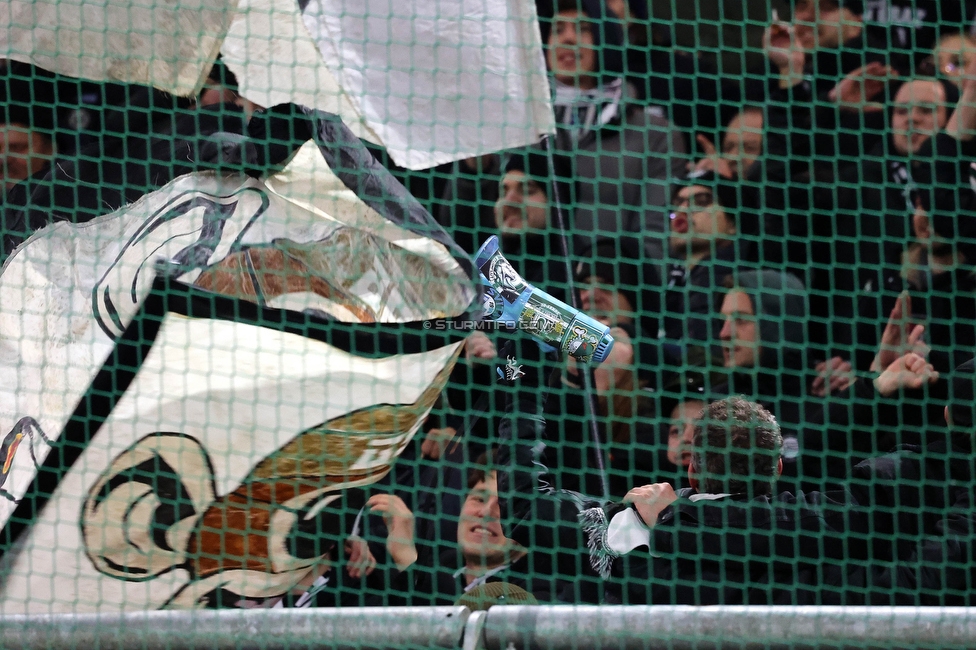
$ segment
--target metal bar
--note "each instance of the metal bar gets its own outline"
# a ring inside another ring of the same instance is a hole
[[[579,650],[604,647],[625,650],[634,648],[787,647],[891,647],[976,648],[976,608],[844,607],[770,607],[748,606],[698,607],[501,606],[473,614],[463,607],[417,608],[275,609],[203,611],[162,611],[119,614],[61,614],[0,617],[0,647],[34,649],[86,648],[197,649],[229,650],[303,648],[462,648],[469,650],[541,649]]]
[[[30,650],[72,648],[139,648],[143,650],[172,650],[176,648],[218,650],[309,648],[357,648],[422,647],[459,648],[470,611],[465,607],[387,608],[211,610],[201,611],[161,611],[115,614],[68,614],[0,616],[0,647]]]
[[[604,647],[619,650],[663,648],[765,647],[895,647],[976,648],[976,608],[898,607],[802,607],[718,606],[714,607],[652,606],[611,607],[607,606],[506,606],[490,608],[483,629],[484,650],[505,650],[513,646],[519,650],[548,648],[578,650]]]
[[[582,364],[579,368],[585,398],[586,412],[588,419],[591,449],[600,480],[602,500],[606,501],[610,500],[609,482],[606,467],[604,443],[598,426],[598,405],[595,390],[595,366],[588,364]],[[549,201],[554,203],[556,220],[560,235],[561,254],[565,263],[567,278],[567,294],[571,302],[571,306],[578,310],[582,310],[579,287],[575,284],[570,246],[567,231],[567,225],[559,195],[554,161],[552,137],[547,136],[542,139],[545,148],[551,180]]]

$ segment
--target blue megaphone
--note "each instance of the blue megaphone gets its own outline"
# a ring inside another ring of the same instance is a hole
[[[541,342],[555,347],[580,361],[601,363],[607,358],[614,343],[609,327],[529,284],[516,272],[500,251],[497,236],[492,236],[482,246],[476,255],[475,262],[480,271],[484,288],[484,319],[505,323],[524,330]]]

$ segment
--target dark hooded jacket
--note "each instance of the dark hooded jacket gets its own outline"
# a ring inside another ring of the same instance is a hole
[[[750,498],[740,495],[709,495],[697,501],[682,499],[664,511],[652,529],[648,551],[636,550],[615,561],[606,588],[607,600],[624,604],[749,605],[841,605],[972,606],[976,581],[976,518],[973,513],[974,472],[971,435],[964,442],[904,448],[860,463],[850,473],[844,490]],[[690,497],[690,491],[680,491],[679,497]]]
[[[720,308],[726,280],[734,274],[740,260],[751,259],[752,242],[746,237],[735,241],[716,241],[712,254],[705,257],[689,270],[686,262],[687,256],[670,246],[663,286],[664,293],[662,321],[664,351],[661,358],[672,365],[682,365],[686,358],[682,352],[687,345],[706,347],[715,345],[719,339],[721,321],[712,317]],[[736,225],[737,230],[745,224],[740,206],[740,189],[737,183],[727,180],[712,172],[696,172],[677,182],[675,193],[688,186],[700,186],[710,189],[716,203]]]
[[[554,170],[550,170],[547,154],[541,146],[533,146],[508,152],[504,156],[490,159],[484,173],[478,177],[459,172],[449,186],[435,217],[462,248],[473,255],[489,236],[500,234],[495,216],[495,206],[499,198],[499,184],[505,173],[512,171],[521,171],[545,191],[549,205],[548,233],[526,233],[528,234],[500,238],[501,251],[526,281],[565,302],[570,302],[568,291],[568,272],[559,225],[557,206],[561,206],[564,220],[569,218],[568,200],[569,190],[565,182],[568,162],[564,157],[557,155],[553,157]]]
[[[895,153],[889,139],[879,144],[857,169],[851,169],[835,191],[818,191],[818,212],[833,212],[834,236],[829,261],[836,263],[824,288],[833,292],[830,308],[836,351],[852,360],[858,368],[866,369],[874,357],[882,328],[901,290],[910,289],[914,316],[927,326],[926,339],[933,345],[932,361],[940,372],[948,371],[964,360],[951,351],[971,349],[976,340],[969,317],[975,310],[972,273],[976,258],[976,221],[976,195],[971,191],[969,162],[976,157],[976,142],[962,143],[940,132],[909,158]],[[967,256],[967,263],[952,272],[934,276],[923,286],[909,284],[903,276],[903,256],[914,239],[913,218],[917,201],[929,212],[932,229]]]
[[[705,132],[716,142],[721,128],[734,117],[741,102],[742,92],[739,79],[734,79],[734,75],[723,74],[703,56],[678,49],[674,45],[669,25],[650,22],[647,0],[627,0],[631,17],[628,27],[625,61],[627,81],[634,90],[636,100],[663,109],[666,117],[685,134],[685,146],[690,152],[694,147],[694,134]]]
[[[505,342],[500,351],[501,358],[513,357],[519,359],[524,375],[513,381],[501,380],[495,386],[496,397],[506,410],[490,442],[490,447],[494,450],[492,464],[497,473],[497,485],[502,527],[508,536],[529,551],[526,556],[514,562],[495,578],[525,588],[544,604],[554,602],[568,591],[571,597],[575,580],[567,581],[567,576],[575,576],[581,563],[584,545],[582,533],[575,520],[575,507],[569,502],[552,498],[539,486],[549,486],[546,463],[555,460],[552,450],[546,450],[548,431],[543,415],[549,395],[545,385],[553,368],[555,355],[543,355],[537,343],[527,336]],[[429,605],[454,603],[463,592],[463,586],[454,573],[464,565],[459,553],[452,549],[438,555],[420,554],[427,559],[396,575],[383,604]]]
[[[643,261],[639,242],[631,237],[602,241],[595,252],[577,263],[574,272],[578,282],[597,276],[602,284],[614,286],[635,307],[637,322],[620,325],[628,334],[634,347],[637,380],[632,388],[618,390],[608,396],[601,396],[596,400],[598,432],[604,447],[600,450],[606,457],[611,494],[619,498],[636,485],[645,484],[662,475],[657,453],[659,445],[657,430],[652,420],[654,409],[647,386],[656,384],[655,342],[658,325],[659,300],[652,266]],[[549,437],[552,441],[553,475],[558,487],[593,495],[600,494],[601,489],[587,407],[587,399],[578,374],[565,373],[549,401],[547,409]]]
[[[865,22],[865,28],[874,40],[887,43],[892,65],[902,76],[912,75],[919,63],[929,55],[941,37],[962,32],[968,32],[976,15],[976,3],[971,0],[865,0],[863,18]]]
[[[803,394],[803,384],[805,369],[804,348],[806,339],[805,326],[807,318],[806,289],[798,279],[791,275],[769,271],[751,271],[736,275],[735,287],[747,295],[753,308],[758,326],[759,357],[755,368],[734,368],[727,386],[715,388],[718,394],[740,394],[763,405],[777,418],[784,430],[784,437],[789,435],[790,427],[800,422],[800,399]]]
[[[863,30],[860,35],[844,43],[838,48],[820,49],[807,57],[803,82],[786,89],[775,88],[770,94],[765,128],[766,136],[764,155],[766,166],[753,166],[750,177],[758,181],[764,174],[765,180],[781,183],[798,176],[812,177],[812,168],[833,175],[837,166],[848,166],[859,156],[874,146],[883,127],[883,113],[874,114],[842,111],[827,96],[831,89],[849,73],[872,62],[886,63],[887,57],[886,43]],[[771,69],[772,77],[780,73]]]
[[[571,166],[573,215],[571,220],[575,256],[593,247],[598,238],[627,233],[642,237],[645,249],[653,259],[663,258],[662,236],[665,231],[665,207],[670,196],[670,181],[683,175],[685,147],[680,132],[661,116],[627,100],[623,80],[623,34],[618,20],[608,17],[604,3],[599,0],[580,0],[569,4],[583,13],[599,28],[593,29],[594,45],[598,52],[600,84],[597,94],[599,110],[590,110],[593,104],[566,105],[559,103],[560,89],[556,88],[556,149],[566,154]],[[589,115],[590,125],[577,131],[581,114]]]

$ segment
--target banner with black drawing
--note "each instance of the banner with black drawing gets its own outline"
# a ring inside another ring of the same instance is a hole
[[[314,568],[328,567],[365,498],[363,489],[382,478],[419,427],[445,383],[460,346],[441,344],[420,328],[397,330],[385,325],[351,325],[255,306],[242,310],[242,303],[159,279],[54,444],[60,452],[45,460],[3,533],[18,544],[4,555],[0,613],[123,611],[224,606],[269,602],[289,591]]]
[[[337,119],[315,112],[316,142],[305,143],[283,171],[266,179],[199,173],[185,175],[121,210],[83,224],[57,223],[38,232],[11,255],[0,274],[0,526],[5,526],[37,478],[52,449],[57,449],[70,418],[118,340],[141,310],[155,278],[162,276],[233,301],[236,316],[264,308],[297,318],[354,324],[339,347],[357,354],[388,325],[449,318],[471,318],[480,305],[480,287],[472,280],[472,264],[429,215]],[[167,359],[191,364],[184,379],[173,375],[126,407],[175,418],[183,398],[166,392],[173,386],[197,396],[226,380],[225,392],[243,382],[262,400],[248,399],[225,411],[186,411],[196,418],[214,417],[209,425],[192,419],[193,426],[224,428],[221,452],[241,459],[251,470],[274,450],[229,437],[239,420],[253,423],[281,411],[302,394],[289,390],[298,377],[320,377],[337,382],[319,419],[281,420],[277,441],[369,406],[358,402],[367,397],[370,404],[415,404],[419,394],[409,393],[404,401],[391,393],[394,380],[417,379],[420,393],[453,361],[457,338],[411,349],[403,332],[383,339],[385,354],[420,354],[403,368],[393,361],[362,373],[361,367],[310,365],[315,357],[293,352],[303,345],[274,341],[269,353],[240,329],[216,324],[203,331],[198,324],[167,352]],[[150,431],[139,425],[144,436],[167,435],[152,443],[132,439],[111,458],[99,456],[99,473],[132,460],[162,462],[173,446],[172,433],[199,441],[202,450],[184,452],[220,469],[209,442],[167,420]],[[192,499],[228,497],[248,474],[215,472]],[[3,611],[24,611],[23,598],[9,596],[17,578],[6,579]],[[62,570],[38,561],[31,564],[38,585]],[[94,502],[89,516],[105,517],[114,500]],[[126,607],[156,606],[161,603],[126,599]],[[104,567],[130,565],[108,555]],[[128,576],[157,569],[136,564]],[[204,364],[216,376],[207,379],[195,364]],[[100,607],[98,599],[86,599],[81,607]],[[233,377],[217,378],[224,368],[234,368]],[[302,504],[317,503],[317,497],[301,495]],[[53,573],[45,576],[35,572],[42,565]],[[325,354],[322,363],[345,357]],[[180,451],[195,444],[181,439]]]

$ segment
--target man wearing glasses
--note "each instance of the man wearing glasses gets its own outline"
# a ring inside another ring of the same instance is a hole
[[[694,172],[678,184],[672,200],[672,210],[669,221],[669,250],[665,280],[665,296],[662,315],[663,355],[666,362],[681,364],[703,360],[700,351],[693,351],[690,346],[707,348],[709,341],[718,341],[718,330],[709,325],[709,316],[717,311],[721,298],[721,288],[736,266],[740,251],[737,238],[738,199],[735,185],[711,172]]]

